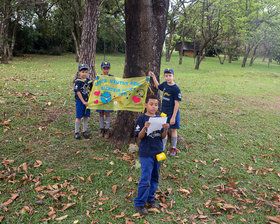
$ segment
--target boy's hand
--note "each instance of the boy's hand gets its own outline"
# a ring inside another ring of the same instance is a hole
[[[149,71],[149,76],[153,78],[155,77],[155,74],[151,71]]]
[[[174,125],[176,121],[175,122],[175,118],[171,117],[170,121],[170,125]]]
[[[165,130],[169,128],[169,124],[167,123],[162,125]]]
[[[147,128],[150,126],[150,122],[146,121],[144,127]]]
[[[88,102],[86,102],[83,104],[87,107],[88,106]]]

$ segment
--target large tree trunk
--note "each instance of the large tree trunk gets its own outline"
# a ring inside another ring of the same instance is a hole
[[[100,0],[86,0],[85,3],[85,12],[83,22],[83,28],[81,40],[81,45],[79,62],[87,64],[89,67],[89,74],[90,78],[94,78],[95,76],[95,56],[97,37],[97,29],[98,17],[100,2]]]
[[[3,0],[5,1],[1,2],[0,9],[0,53],[1,63],[4,64],[8,64],[8,50],[7,46],[9,46],[8,43],[8,36],[9,24],[10,14],[11,4],[10,0]]]
[[[126,42],[126,60],[123,78],[146,76],[150,70],[154,72],[158,79],[159,77],[163,43],[164,43],[166,24],[169,2],[169,0],[125,0]],[[129,142],[134,135],[134,128],[136,119],[139,115],[139,113],[124,111],[119,111],[117,117],[112,135],[114,140],[120,145]],[[153,83],[151,83],[154,93],[158,95],[158,91],[154,87]]]

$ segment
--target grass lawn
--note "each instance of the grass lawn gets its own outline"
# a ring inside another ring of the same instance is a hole
[[[195,72],[193,58],[183,57],[183,65],[178,65],[178,55],[174,55],[169,63],[162,61],[161,72],[167,67],[172,67],[175,72],[175,79],[182,92],[183,99],[180,105],[181,117],[181,128],[178,133],[186,140],[178,145],[180,151],[175,158],[168,157],[162,166],[159,186],[156,196],[162,207],[159,211],[151,211],[147,217],[138,217],[133,207],[133,200],[137,193],[137,185],[140,175],[139,163],[137,153],[126,144],[119,151],[113,143],[97,137],[99,126],[97,113],[93,111],[89,123],[89,133],[95,137],[89,140],[76,141],[73,137],[75,111],[73,87],[72,83],[77,67],[74,55],[54,56],[29,55],[22,58],[16,58],[7,65],[0,65],[0,208],[0,222],[5,223],[163,223],[254,223],[279,222],[280,202],[280,87],[280,66],[272,63],[268,69],[267,64],[257,60],[252,67],[241,68],[241,61],[235,61],[231,64],[220,65],[217,58],[208,58],[202,62],[200,69]],[[122,77],[124,62],[124,55],[107,55],[112,66],[111,73],[117,76]],[[104,55],[97,55],[97,73]]]

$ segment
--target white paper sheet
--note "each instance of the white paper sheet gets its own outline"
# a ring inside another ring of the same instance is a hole
[[[159,130],[160,130],[164,127],[161,126],[167,122],[167,117],[150,117],[149,119],[150,125],[147,130],[147,135],[148,135],[154,131]]]

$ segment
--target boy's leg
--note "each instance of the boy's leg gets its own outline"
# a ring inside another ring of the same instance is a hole
[[[163,147],[163,151],[164,151],[167,143],[168,137],[166,135],[166,138],[162,139]]]
[[[170,129],[171,133],[171,144],[172,148],[176,148],[177,144],[178,135],[177,130],[177,129]]]
[[[76,100],[76,113],[75,128],[75,136],[74,134],[75,139],[81,139],[80,132],[79,134],[80,130],[81,119],[83,116],[83,104],[80,100]]]
[[[175,124],[170,126],[170,129],[169,129],[171,133],[171,150],[170,154],[171,156],[175,156],[176,155],[177,147],[176,149],[177,145],[177,141],[178,137],[177,129],[181,128],[180,127],[180,114],[179,110],[178,110],[175,120],[176,120]]]
[[[151,177],[154,165],[154,159],[151,157],[140,157],[141,169],[141,177],[139,181],[138,189],[138,193],[136,198],[134,200],[135,206],[144,206],[144,205],[147,201],[149,196],[151,183]]]
[[[110,113],[105,112],[106,122],[106,124],[105,129],[109,129],[110,127],[111,120]]]
[[[76,118],[75,123],[75,133],[78,133],[80,130],[81,119]]]
[[[81,137],[79,132],[80,130],[81,119],[76,118],[75,123],[75,137],[74,135],[75,139],[80,139]]]
[[[154,158],[154,164],[153,169],[151,175],[151,184],[149,194],[147,201],[147,202],[151,202],[155,201],[155,195],[154,195],[158,186],[159,180],[159,174],[160,164],[162,164],[155,159],[157,158]]]
[[[99,137],[103,137],[104,135],[104,112],[99,112],[99,116],[100,130]]]
[[[88,117],[83,117],[83,133],[82,133],[84,138],[87,139],[91,138],[90,137],[87,132],[88,121]]]
[[[106,122],[105,131],[104,138],[107,139],[108,139],[110,135],[109,136],[109,131],[111,120],[110,113],[106,112],[105,113]]]

